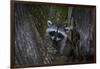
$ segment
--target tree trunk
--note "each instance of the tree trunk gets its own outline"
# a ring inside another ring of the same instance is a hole
[[[31,17],[32,13],[31,15],[32,7],[29,5],[21,5],[19,4],[15,6],[16,10],[15,8],[15,34],[16,32],[15,41],[15,63],[16,65],[20,65],[29,64],[27,65],[32,64],[36,64],[34,65],[39,64],[48,64],[52,63],[52,55],[48,54],[48,51],[46,47],[46,43],[44,46],[44,44],[41,37],[40,36],[38,32],[36,26],[35,28],[34,20],[32,20],[32,15]]]

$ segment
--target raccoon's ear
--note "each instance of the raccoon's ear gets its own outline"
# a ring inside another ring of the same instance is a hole
[[[53,23],[49,20],[47,22],[48,27],[50,27]]]
[[[68,32],[70,32],[71,29],[69,27],[65,27],[65,31]]]

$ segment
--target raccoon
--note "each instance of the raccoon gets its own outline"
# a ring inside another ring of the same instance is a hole
[[[48,26],[46,30],[46,34],[48,39],[52,44],[52,45],[59,53],[63,55],[67,55],[67,57],[70,53],[71,54],[72,49],[72,45],[70,44],[73,44],[69,41],[68,36],[69,31],[70,33],[71,28],[63,26],[62,25],[53,23],[49,20],[47,22],[47,26]]]

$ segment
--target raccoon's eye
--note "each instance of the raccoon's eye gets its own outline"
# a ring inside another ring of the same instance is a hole
[[[64,36],[60,33],[58,33],[58,37],[60,38],[64,38]]]
[[[53,31],[48,33],[52,36],[54,36],[55,32],[56,31]]]

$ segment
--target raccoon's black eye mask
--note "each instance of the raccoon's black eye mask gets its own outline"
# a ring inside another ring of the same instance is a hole
[[[56,36],[59,38],[64,38],[64,37],[61,33],[57,33]],[[52,36],[55,36],[55,34],[57,32],[53,31],[48,33]]]
[[[60,38],[64,38],[64,36],[60,33],[58,33],[58,37]]]
[[[53,31],[48,33],[52,36],[56,35],[55,34],[55,31]]]

